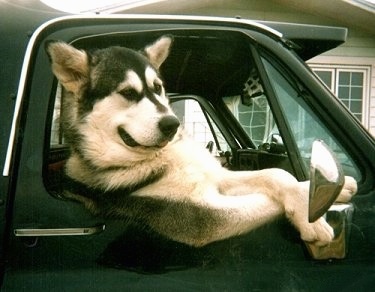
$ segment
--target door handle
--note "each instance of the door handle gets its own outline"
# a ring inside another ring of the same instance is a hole
[[[14,230],[14,235],[18,237],[35,237],[56,236],[78,236],[91,235],[99,233],[105,230],[105,224],[98,224],[100,225],[86,227],[62,228],[20,228]]]

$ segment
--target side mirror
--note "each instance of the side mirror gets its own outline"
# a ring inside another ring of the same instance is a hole
[[[310,181],[309,204],[309,222],[313,222],[325,214],[337,198],[344,185],[345,177],[340,164],[328,147],[323,141],[317,140],[313,142],[310,169]]]
[[[350,234],[352,215],[354,209],[351,203],[339,204],[333,204],[343,187],[345,179],[341,166],[327,146],[321,141],[314,141],[312,150],[310,170],[309,218],[309,222],[313,222],[323,215],[334,230],[334,239],[328,246],[317,246],[311,243],[305,242],[308,251],[313,259],[322,260],[334,258],[339,259],[345,258],[347,253]]]
[[[269,153],[278,154],[284,154],[286,153],[286,149],[283,142],[282,138],[280,134],[272,134],[271,138],[271,142],[269,144],[268,142],[263,144],[259,146],[259,150],[260,149]]]
[[[286,153],[286,149],[284,145],[283,140],[280,134],[272,134],[271,138],[270,153],[281,154],[282,154]]]

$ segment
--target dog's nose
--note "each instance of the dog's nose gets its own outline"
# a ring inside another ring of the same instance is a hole
[[[159,122],[159,128],[164,135],[169,138],[172,138],[175,134],[180,124],[179,120],[174,116],[173,115],[169,115],[162,118]]]

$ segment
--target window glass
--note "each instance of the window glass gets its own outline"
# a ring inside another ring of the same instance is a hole
[[[364,87],[363,89],[364,72],[355,72],[339,70],[338,73],[338,79],[337,92],[338,96],[355,116],[362,122],[362,103],[363,95]]]
[[[257,148],[265,143],[270,142],[272,135],[279,133],[275,122],[267,99],[264,94],[264,90],[259,80],[258,73],[253,69],[251,75],[245,84],[243,94],[239,96],[224,97],[224,101],[229,110],[230,110],[248,135]]]
[[[335,73],[334,69],[324,69],[320,68],[318,69],[313,69],[314,72],[332,92],[334,92],[335,84],[334,86],[335,77]]]
[[[333,76],[332,77],[332,72],[328,71],[316,71],[316,73],[325,84],[329,86],[332,84],[332,80]]]
[[[263,62],[276,95],[292,135],[298,147],[301,157],[304,159],[306,168],[306,173],[308,173],[309,162],[311,157],[312,144],[314,140],[319,139],[324,141],[331,149],[335,154],[337,158],[342,165],[346,175],[350,175],[354,177],[359,181],[361,177],[359,171],[352,159],[334,137],[334,135],[330,132],[309,107],[301,96],[300,91],[296,89],[288,79],[287,75],[279,70],[274,66],[267,59],[263,58]],[[347,75],[342,78],[348,78]]]

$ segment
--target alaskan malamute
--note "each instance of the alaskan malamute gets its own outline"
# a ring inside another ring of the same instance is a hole
[[[333,238],[333,230],[322,217],[312,223],[308,223],[309,182],[299,182],[286,171],[279,169],[268,169],[257,171],[230,171],[224,168],[207,150],[196,145],[185,136],[180,128],[180,123],[170,107],[158,69],[168,56],[173,37],[163,36],[139,52],[121,47],[111,47],[90,52],[79,50],[63,42],[49,42],[46,47],[54,73],[63,87],[63,124],[65,137],[71,148],[71,155],[66,164],[66,175],[70,178],[72,187],[68,190],[69,196],[81,202],[94,213],[100,215],[134,220],[173,240],[195,246],[199,246],[248,232],[284,213],[299,232],[303,240],[321,245],[329,243]],[[351,178],[347,178],[338,200],[348,201],[356,191],[356,182]]]

